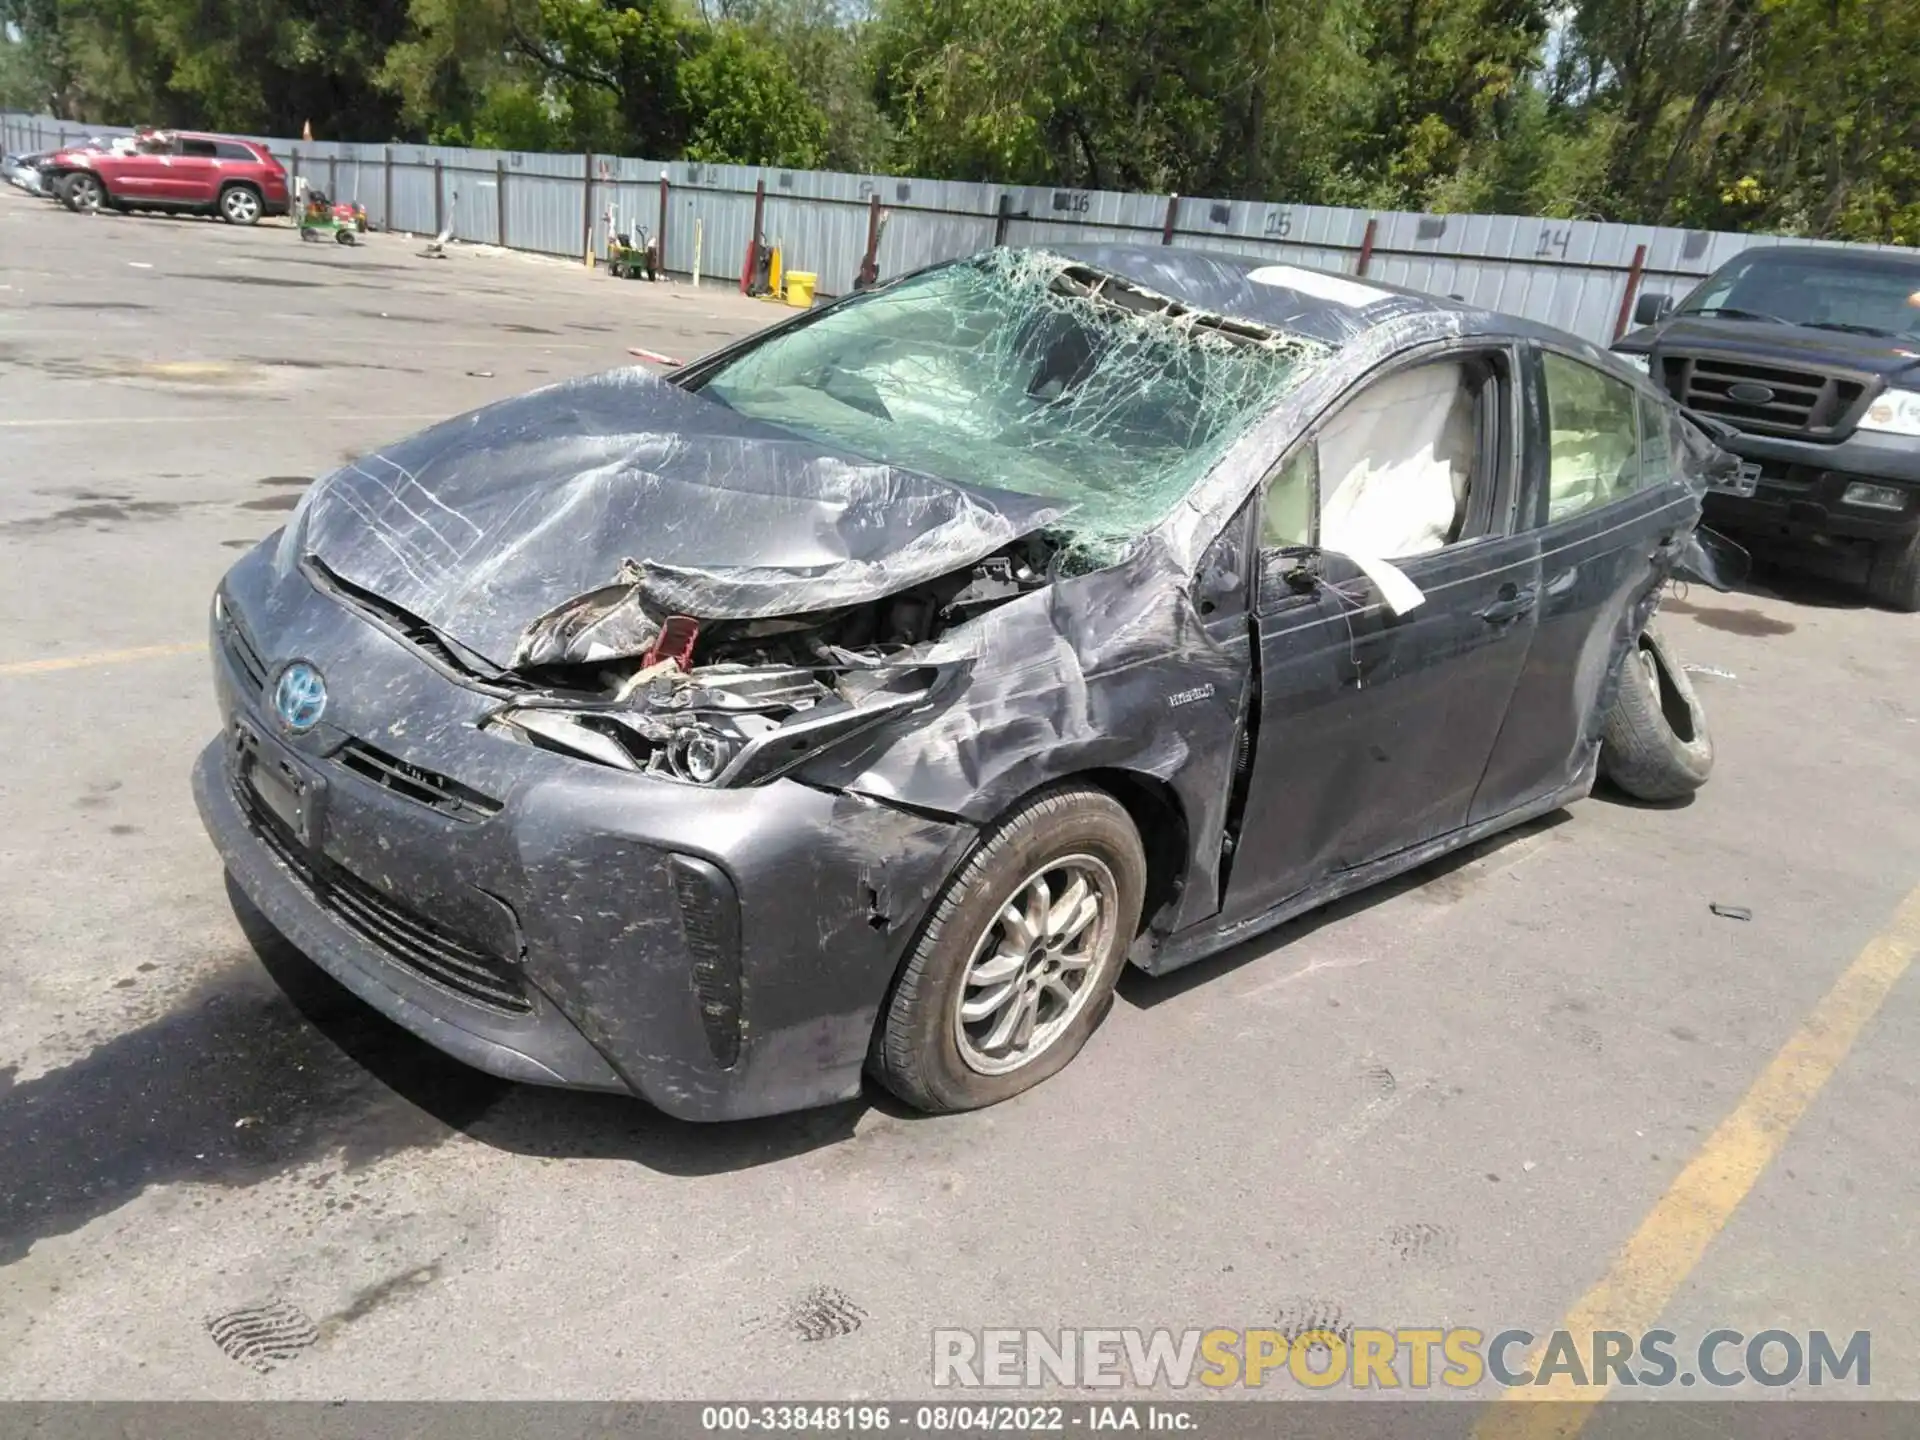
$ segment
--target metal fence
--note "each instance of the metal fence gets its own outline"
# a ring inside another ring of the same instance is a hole
[[[786,269],[816,273],[820,295],[844,294],[864,268],[883,278],[992,245],[1105,241],[1230,251],[1376,278],[1539,320],[1605,344],[1624,329],[1641,286],[1681,293],[1744,248],[1789,242],[1780,237],[1525,217],[1381,212],[1266,202],[1030,187],[610,157],[248,137],[267,144],[291,172],[338,200],[361,202],[377,226],[583,259],[604,254],[609,235],[643,228],[659,242],[668,271],[738,279],[748,270],[753,240],[779,247]],[[0,128],[7,153],[28,153],[122,131],[4,112]]]

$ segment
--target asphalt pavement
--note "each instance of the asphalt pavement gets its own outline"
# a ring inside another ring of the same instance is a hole
[[[309,477],[451,413],[571,375],[631,363],[630,346],[690,358],[785,313],[725,290],[617,281],[574,263],[468,250],[427,259],[418,240],[376,234],[354,249],[301,243],[283,223],[247,232],[200,220],[82,217],[11,190],[0,194],[0,1367],[0,1398],[913,1396],[928,1393],[936,1327],[1469,1327],[1547,1332],[1568,1315],[1675,1329],[1872,1331],[1872,1396],[1920,1399],[1914,1136],[1920,1132],[1920,978],[1905,970],[1920,849],[1920,620],[1867,609],[1844,587],[1765,572],[1747,594],[1685,594],[1664,622],[1704,697],[1719,754],[1714,779],[1690,805],[1651,809],[1601,797],[1162,981],[1129,975],[1111,1018],[1068,1071],[1013,1103],[962,1117],[919,1119],[880,1099],[750,1124],[696,1128],[621,1099],[520,1088],[467,1071],[374,1016],[276,938],[242,930],[187,791],[190,761],[217,727],[203,642],[210,591],[234,556],[277,526]]]

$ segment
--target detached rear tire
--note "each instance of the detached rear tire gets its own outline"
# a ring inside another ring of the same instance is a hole
[[[1920,533],[1906,539],[1884,542],[1876,547],[1870,562],[1866,587],[1870,598],[1880,605],[1901,613],[1920,612]]]
[[[869,1071],[901,1100],[925,1112],[949,1112],[985,1107],[1019,1094],[1058,1072],[1076,1056],[1110,1007],[1114,984],[1137,929],[1147,877],[1144,852],[1132,819],[1110,795],[1093,787],[1068,784],[1041,791],[997,823],[941,895],[888,1000],[870,1051]]]
[[[1623,662],[1618,691],[1603,730],[1600,758],[1601,773],[1626,794],[1642,801],[1663,802],[1683,799],[1704,785],[1713,767],[1714,751],[1704,712],[1691,682],[1657,630],[1650,624]]]

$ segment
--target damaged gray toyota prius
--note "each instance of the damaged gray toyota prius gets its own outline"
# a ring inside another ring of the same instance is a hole
[[[201,814],[243,895],[300,949],[370,1004],[466,1063],[516,1080],[632,1093],[677,1116],[708,1120],[781,1112],[855,1096],[866,1073],[923,1110],[975,1108],[1015,1095],[1068,1064],[1106,1013],[1123,964],[1166,973],[1335,897],[1587,795],[1602,770],[1635,795],[1674,799],[1704,781],[1712,752],[1695,697],[1649,625],[1665,580],[1705,561],[1694,528],[1722,454],[1663,394],[1601,351],[1559,331],[1343,276],[1179,249],[991,250],[822,307],[662,378],[627,370],[562,383],[452,420],[318,479],[284,528],[234,565],[213,599],[214,674],[224,726],[194,772]]]

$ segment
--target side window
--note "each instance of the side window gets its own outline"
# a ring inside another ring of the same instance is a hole
[[[1312,544],[1313,511],[1317,477],[1318,450],[1315,442],[1309,441],[1298,449],[1269,480],[1263,500],[1260,545],[1262,549],[1278,549]]]
[[[216,153],[216,145],[210,141],[194,139],[183,139],[179,142],[181,155],[211,159]]]
[[[1637,396],[1640,418],[1640,453],[1642,486],[1647,489],[1674,479],[1672,454],[1671,419],[1668,411],[1658,402],[1643,396]]]
[[[227,160],[251,161],[256,158],[247,147],[236,142],[215,142],[214,151],[216,158]]]
[[[1550,451],[1547,524],[1561,521],[1622,498],[1642,487],[1642,469],[1636,418],[1637,394],[1631,386],[1590,366],[1552,352],[1543,352],[1550,432]]]
[[[1320,469],[1319,544],[1329,551],[1383,559],[1410,559],[1471,538],[1490,518],[1502,468],[1498,460],[1500,369],[1493,357],[1464,357],[1417,364],[1372,380],[1322,425],[1317,437]]]

